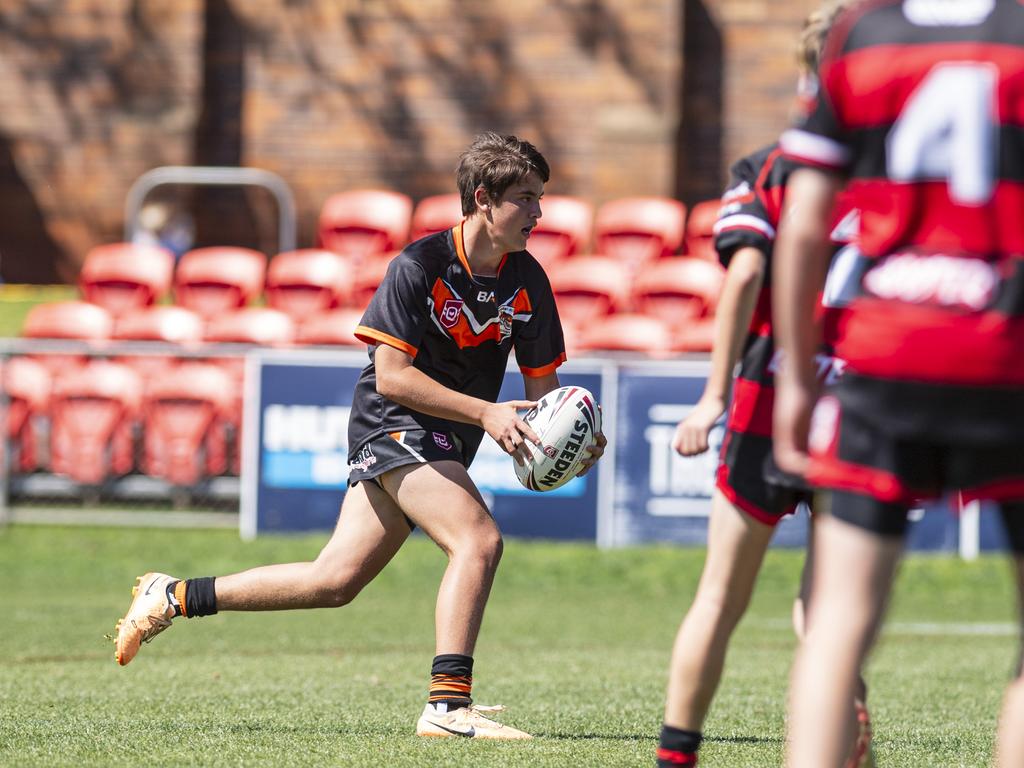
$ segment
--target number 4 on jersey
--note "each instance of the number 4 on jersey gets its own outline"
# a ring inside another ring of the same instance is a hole
[[[895,181],[909,182],[932,179],[948,179],[951,201],[963,205],[982,205],[991,198],[995,186],[997,133],[994,106],[998,73],[993,66],[981,63],[954,63],[935,66],[908,99],[887,138],[887,174]]]

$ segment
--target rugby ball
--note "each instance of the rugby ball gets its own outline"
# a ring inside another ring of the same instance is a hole
[[[601,414],[594,396],[583,387],[565,386],[551,391],[539,399],[536,405],[523,418],[540,439],[542,446],[526,443],[531,456],[523,465],[514,464],[519,481],[528,489],[542,492],[556,489],[575,477],[588,453],[587,449],[595,443],[595,436],[601,429]]]

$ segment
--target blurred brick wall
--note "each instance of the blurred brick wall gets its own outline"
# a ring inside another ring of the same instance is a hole
[[[31,3],[0,0],[0,199],[5,213],[0,231],[0,273],[6,281],[72,279],[89,246],[121,238],[125,194],[132,181],[150,167],[167,164],[238,163],[275,170],[292,186],[300,210],[299,244],[311,244],[319,205],[332,191],[386,185],[417,197],[452,190],[455,158],[475,132],[485,129],[516,133],[537,143],[553,165],[550,193],[577,194],[598,203],[623,194],[668,194],[692,201],[719,193],[729,162],[775,137],[786,121],[795,73],[791,48],[800,21],[813,3],[806,0],[525,0],[502,4],[476,0],[55,0]],[[247,194],[219,206],[200,204],[200,236],[273,249],[273,205]]]

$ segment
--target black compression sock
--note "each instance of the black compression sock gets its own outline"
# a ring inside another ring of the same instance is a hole
[[[697,766],[697,751],[703,739],[701,732],[683,730],[667,725],[663,725],[660,737],[659,747],[657,751],[657,768],[678,768],[682,766]]]

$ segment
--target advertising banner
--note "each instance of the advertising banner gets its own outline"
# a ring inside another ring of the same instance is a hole
[[[248,360],[245,441],[243,449],[242,534],[251,538],[259,532],[289,532],[333,529],[346,488],[348,469],[347,425],[354,387],[367,360],[365,353],[276,353],[271,351],[255,355]],[[614,460],[603,461],[598,470],[550,492],[539,493],[523,489],[515,475],[513,461],[486,435],[470,472],[504,534],[512,536],[596,540],[598,530],[599,490],[603,475],[614,465]],[[587,387],[601,403],[606,388],[604,379],[615,374],[608,364],[571,363],[559,369],[561,384]],[[524,399],[522,376],[512,365],[498,399]]]
[[[710,368],[707,361],[618,362],[594,359],[573,361],[559,369],[560,382],[587,387],[603,406],[604,429],[611,443],[596,471],[547,494],[528,491],[518,483],[511,460],[486,436],[470,471],[505,535],[595,541],[602,546],[624,546],[655,541],[704,546],[723,424],[712,429],[710,450],[697,457],[681,457],[671,448],[676,425],[698,401]],[[348,477],[347,425],[353,389],[367,358],[363,352],[300,352],[261,351],[248,359],[242,483],[242,533],[329,530],[334,526]],[[956,498],[929,503],[912,512],[908,548],[921,550],[974,552],[1002,547],[1005,534],[991,504],[962,518]],[[804,546],[809,525],[806,509],[780,522],[773,543],[780,546]],[[523,399],[522,377],[511,364],[499,399]]]

